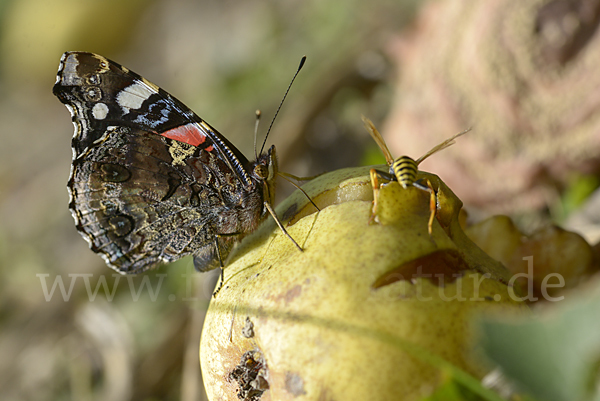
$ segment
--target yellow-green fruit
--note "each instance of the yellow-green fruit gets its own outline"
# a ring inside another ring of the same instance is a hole
[[[347,169],[320,177],[303,187],[321,208],[321,212],[308,214],[315,209],[301,195],[295,194],[279,206],[278,215],[295,224],[286,226],[290,234],[303,248],[301,253],[270,221],[246,239],[232,256],[225,272],[226,284],[210,304],[201,341],[201,365],[207,393],[210,400],[416,400],[432,392],[443,377],[439,368],[419,360],[409,351],[412,344],[440,357],[478,377],[486,372],[472,353],[474,335],[468,321],[474,312],[487,313],[492,311],[523,310],[521,305],[511,300],[505,284],[507,277],[503,267],[480,250],[465,235],[457,222],[461,203],[436,176],[420,173],[429,179],[438,194],[438,209],[432,237],[428,235],[429,194],[417,188],[402,189],[396,182],[382,186],[378,196],[377,217],[370,223],[373,193],[367,169]],[[418,273],[432,277],[414,277]]]

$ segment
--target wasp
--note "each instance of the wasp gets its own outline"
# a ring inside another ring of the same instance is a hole
[[[378,177],[391,181],[396,180],[404,189],[413,186],[429,193],[430,195],[430,215],[428,223],[428,232],[431,237],[432,234],[432,228],[437,208],[437,196],[429,179],[421,179],[417,180],[418,168],[419,164],[432,155],[454,144],[456,138],[465,134],[471,130],[471,127],[455,135],[434,147],[422,156],[416,160],[408,156],[404,156],[394,159],[383,138],[372,122],[367,118],[363,116],[362,119],[365,127],[382,151],[389,167],[389,173],[384,173],[375,169],[370,169],[370,176],[374,195],[372,215],[369,222],[373,221],[377,212],[377,201],[380,187]]]

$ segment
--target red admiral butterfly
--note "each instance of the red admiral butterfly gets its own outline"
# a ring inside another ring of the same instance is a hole
[[[122,273],[138,273],[154,267],[161,262],[171,262],[192,253],[197,270],[206,271],[223,265],[223,261],[236,242],[256,229],[271,208],[275,188],[274,179],[277,172],[277,162],[274,146],[252,163],[222,135],[174,97],[125,67],[96,54],[80,52],[67,52],[62,56],[53,92],[71,113],[75,130],[72,142],[73,158],[68,187],[70,194],[70,208],[78,229],[93,251],[100,254],[109,266]]]

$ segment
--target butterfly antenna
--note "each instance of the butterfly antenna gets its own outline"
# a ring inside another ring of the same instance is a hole
[[[288,94],[293,83],[300,71],[304,65],[306,60],[306,56],[303,56],[300,62],[299,66],[290,83],[281,101],[273,118],[265,136],[260,152],[261,155],[263,151],[266,144],[267,139],[276,118]]]
[[[255,128],[254,135],[254,146],[255,160],[259,159],[258,158],[257,151],[257,136],[260,119],[261,115],[261,111],[260,110],[256,110],[255,114],[256,114]]]

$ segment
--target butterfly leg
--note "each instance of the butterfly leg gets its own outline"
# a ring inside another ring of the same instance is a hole
[[[309,181],[314,179],[324,174],[326,173],[322,173],[312,176],[306,177],[302,177],[296,176],[292,174],[279,171],[277,171],[277,174],[286,178],[288,178],[299,181]]]
[[[240,233],[231,233],[227,234],[215,234],[214,239],[214,244],[217,257],[219,263],[219,267],[221,268],[220,282],[217,288],[213,294],[213,297],[216,297],[217,293],[221,290],[224,285],[225,281],[224,272],[224,262],[221,253],[221,249],[219,246],[219,239],[226,237],[238,236]]]
[[[290,177],[294,177],[293,178],[298,180],[305,179],[312,179],[319,176],[317,176],[304,178],[300,177],[297,177],[287,173],[283,173],[278,171],[277,174],[286,180],[291,184],[297,189],[303,193],[304,195],[315,208],[318,212],[319,211],[321,210],[306,192],[305,190],[291,180]]]
[[[287,231],[277,216],[274,210],[271,205],[267,202],[264,202],[264,205],[272,216],[278,226],[284,234],[284,235],[288,237],[298,249],[299,251],[303,252],[303,250],[301,246],[295,241]]]
[[[432,235],[432,227],[434,219],[436,214],[437,208],[437,196],[435,192],[429,179],[425,179],[425,184],[422,183],[423,180],[419,180],[413,183],[414,186],[429,193],[430,195],[430,215],[428,223],[428,231],[430,238]]]
[[[219,263],[221,271],[219,284],[213,294],[214,298],[222,288],[224,285],[225,280],[224,273],[224,264],[222,259],[218,241],[219,241],[220,235],[216,234],[214,238],[214,242],[215,248]]]

